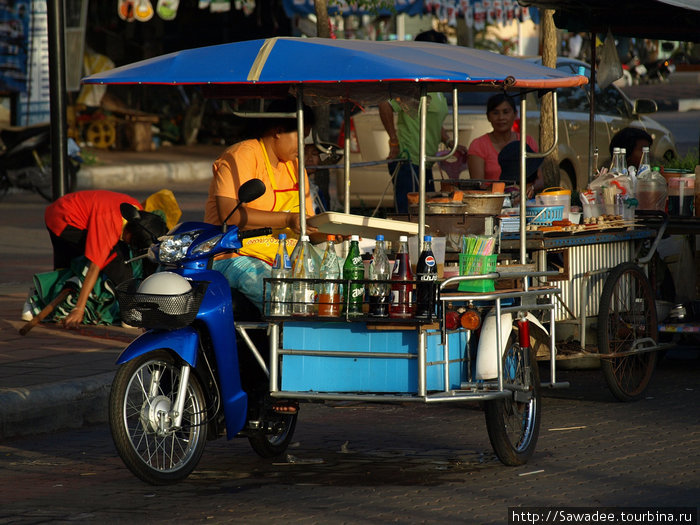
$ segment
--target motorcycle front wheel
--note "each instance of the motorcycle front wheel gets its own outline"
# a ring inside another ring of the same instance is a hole
[[[515,466],[525,464],[535,450],[540,428],[541,399],[539,373],[534,349],[523,349],[519,344],[517,331],[513,330],[509,338],[503,358],[504,386],[510,393],[509,397],[485,402],[485,417],[489,439],[496,454],[502,463],[509,466]]]
[[[186,478],[198,464],[204,449],[207,431],[206,400],[200,382],[194,373],[189,376],[181,426],[174,428],[170,415],[175,403],[180,382],[181,363],[167,351],[157,351],[137,357],[121,366],[117,372],[111,388],[109,404],[109,420],[112,436],[119,455],[130,470],[143,481],[155,485],[171,484]]]

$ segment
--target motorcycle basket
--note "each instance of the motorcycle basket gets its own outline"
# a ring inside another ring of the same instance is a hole
[[[120,308],[120,314],[123,322],[132,326],[154,329],[172,330],[186,326],[193,322],[197,314],[208,284],[207,282],[190,282],[191,290],[180,294],[164,295],[140,293],[137,291],[141,283],[141,279],[131,279],[117,286],[115,292]]]

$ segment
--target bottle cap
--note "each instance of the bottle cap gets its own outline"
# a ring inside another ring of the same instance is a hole
[[[400,242],[406,242],[408,241],[408,237],[406,236],[400,236],[399,239]]]
[[[384,236],[380,234],[376,236],[376,241],[384,241]]]
[[[335,242],[336,238],[337,237],[333,234],[328,234],[327,237],[327,241],[331,242]]]
[[[311,238],[307,235],[302,235],[300,239],[303,242],[311,240],[309,239]]]
[[[359,242],[359,235],[351,235],[351,241],[355,241]]]
[[[280,233],[278,239],[281,240],[285,240],[287,237],[285,233]]]
[[[425,235],[424,237],[424,241],[427,242],[431,242],[432,240],[432,236],[428,235]]]

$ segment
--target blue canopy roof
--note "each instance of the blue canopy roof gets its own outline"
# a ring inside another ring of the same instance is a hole
[[[262,40],[246,41],[181,51],[95,74],[82,80],[88,84],[189,84],[219,86],[223,95],[251,94],[250,87],[279,86],[286,90],[298,84],[325,90],[356,92],[364,87],[376,90],[402,83],[428,83],[431,91],[439,90],[446,91],[456,86],[464,89],[477,87],[550,89],[586,84],[584,76],[574,76],[518,59],[470,48],[425,42],[376,41],[281,37]]]

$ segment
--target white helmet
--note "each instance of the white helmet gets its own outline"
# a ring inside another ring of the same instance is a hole
[[[164,271],[155,273],[146,278],[140,285],[137,291],[139,293],[158,295],[180,295],[188,292],[192,289],[190,283],[182,276],[173,272]]]

